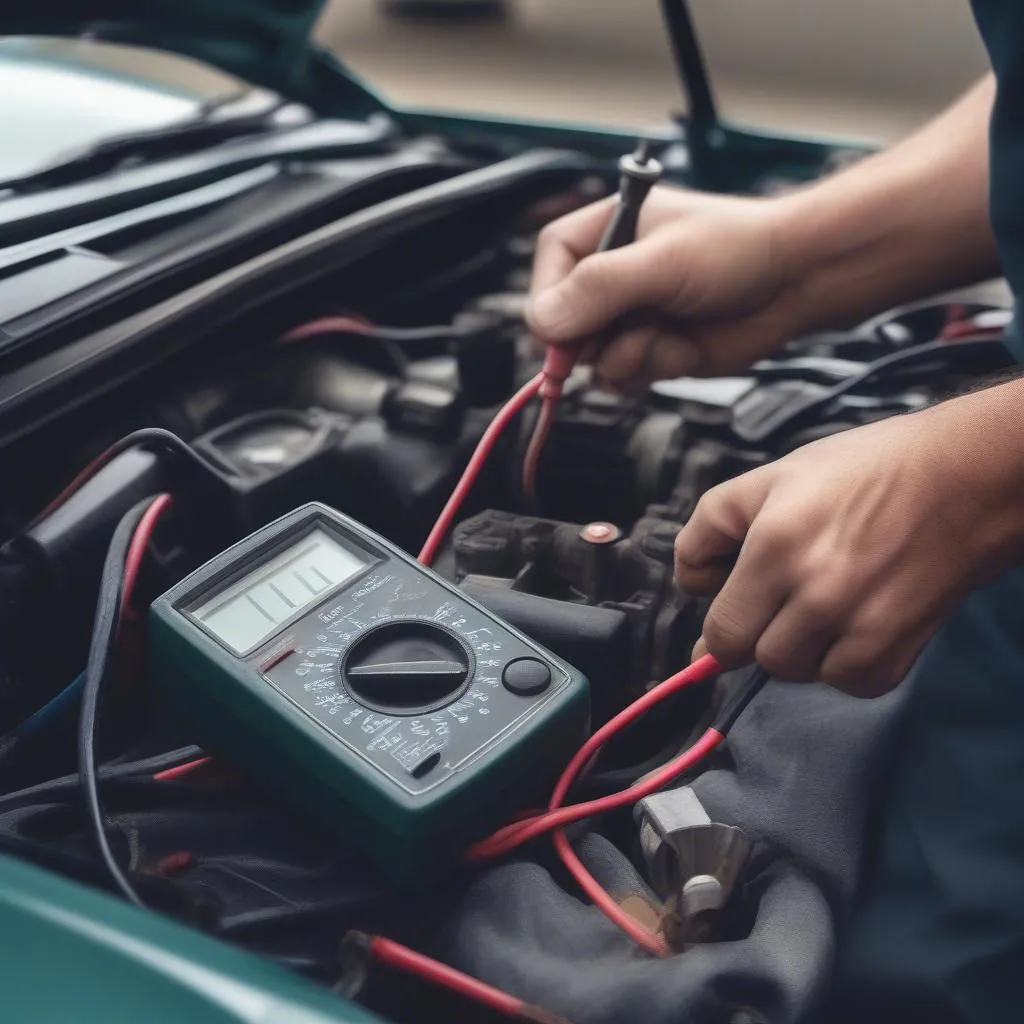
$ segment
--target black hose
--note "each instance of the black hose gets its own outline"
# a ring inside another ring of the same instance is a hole
[[[122,517],[110,542],[102,573],[83,690],[79,726],[78,765],[88,827],[110,877],[127,900],[142,909],[145,904],[118,864],[106,835],[104,817],[99,798],[96,758],[98,720],[104,686],[110,674],[112,657],[117,638],[124,579],[125,560],[134,534],[143,516],[155,499],[149,498],[134,507]]]
[[[199,746],[190,745],[132,762],[117,763],[111,762],[98,768],[97,777],[99,781],[108,784],[118,783],[163,785],[152,781],[155,773],[201,756],[203,752]],[[0,795],[0,813],[35,802],[58,801],[70,791],[80,789],[78,773],[55,778]]]

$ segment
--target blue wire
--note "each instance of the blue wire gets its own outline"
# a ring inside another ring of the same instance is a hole
[[[84,670],[66,687],[21,723],[14,731],[14,735],[20,739],[37,734],[46,728],[57,718],[76,703],[84,687],[85,679]]]

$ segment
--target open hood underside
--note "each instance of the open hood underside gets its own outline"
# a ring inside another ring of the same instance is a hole
[[[131,0],[92,0],[88,5],[62,0],[41,0],[30,5],[11,7],[0,14],[0,33],[6,36],[46,36],[83,37],[173,52],[213,66],[246,81],[300,101],[320,112],[362,117],[383,108],[381,101],[328,52],[316,46],[311,36],[323,6],[323,0],[151,0],[143,5]]]

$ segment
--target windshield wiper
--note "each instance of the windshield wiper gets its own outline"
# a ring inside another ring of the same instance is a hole
[[[313,114],[308,109],[265,90],[252,89],[202,104],[198,114],[185,120],[157,128],[111,137],[59,158],[51,165],[17,178],[0,181],[0,192],[23,194],[49,189],[85,180],[116,169],[128,161],[149,162],[243,136],[293,128],[313,120]]]

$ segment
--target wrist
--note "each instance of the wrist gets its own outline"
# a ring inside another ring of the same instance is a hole
[[[921,468],[942,487],[944,501],[960,506],[959,520],[968,524],[959,542],[973,548],[980,574],[991,575],[1024,558],[1024,379],[1019,378],[945,401],[918,414],[927,440],[920,446]]]
[[[889,305],[895,305],[917,289],[900,279],[907,267],[908,230],[881,209],[880,198],[870,187],[854,188],[840,179],[827,181],[772,201],[771,216],[782,284],[778,301],[798,333],[829,328],[849,327]]]
[[[781,297],[804,330],[849,326],[886,308],[999,275],[999,260],[989,219],[987,126],[994,86],[988,78],[945,116],[895,148],[870,157],[840,173],[770,202],[779,262],[786,281]]]

